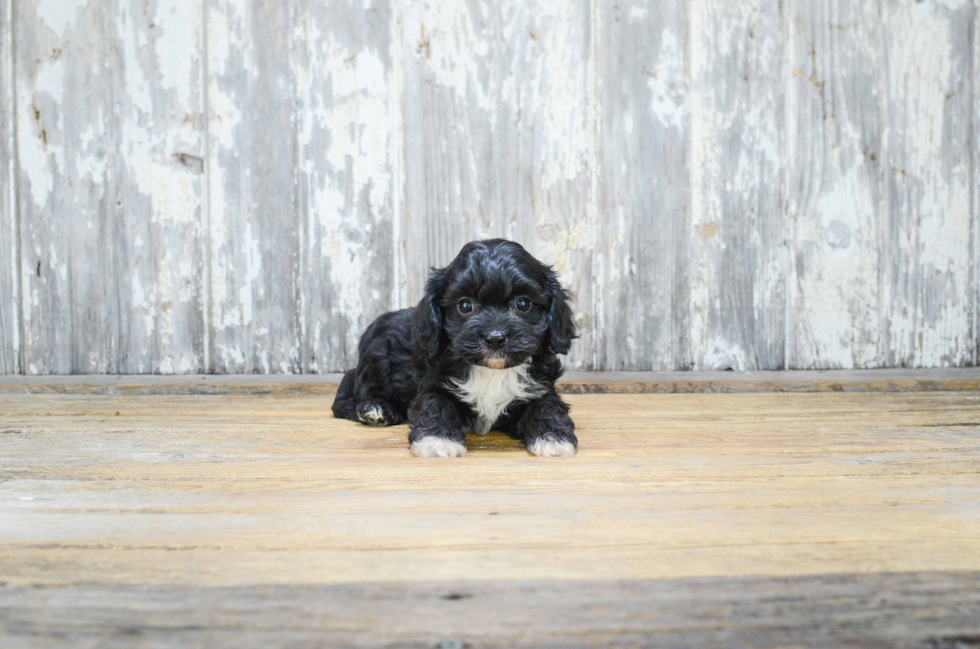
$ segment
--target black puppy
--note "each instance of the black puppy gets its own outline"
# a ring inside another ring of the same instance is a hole
[[[373,322],[360,339],[358,368],[345,374],[332,408],[334,415],[375,426],[397,425],[407,418],[413,423],[409,438],[412,454],[422,457],[453,457],[466,455],[466,431],[484,434],[495,428],[523,441],[531,453],[542,456],[574,456],[577,442],[568,407],[556,393],[554,384],[564,371],[556,354],[566,354],[575,335],[575,325],[567,296],[554,271],[531,256],[522,246],[509,240],[498,239],[468,243],[448,267],[432,270],[418,307],[386,313]]]

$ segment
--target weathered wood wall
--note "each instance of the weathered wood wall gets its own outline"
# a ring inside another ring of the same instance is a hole
[[[753,369],[971,365],[978,362],[980,274],[980,112],[978,0],[554,0],[338,0],[0,0],[0,373],[329,372],[351,366],[359,333],[376,314],[417,301],[428,266],[446,264],[465,241],[493,236],[514,238],[558,268],[576,295],[582,336],[568,362],[577,369]]]

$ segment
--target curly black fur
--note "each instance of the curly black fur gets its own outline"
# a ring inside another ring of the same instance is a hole
[[[465,380],[474,364],[501,369],[529,363],[527,377],[541,387],[542,395],[530,401],[515,401],[492,426],[530,445],[538,438],[566,442],[578,448],[568,407],[555,392],[554,384],[563,372],[557,354],[567,354],[576,333],[568,292],[562,288],[553,269],[539,262],[517,243],[498,239],[468,243],[447,267],[430,271],[423,298],[415,308],[385,313],[370,325],[360,340],[358,366],[345,374],[333,405],[334,416],[373,425],[396,425],[408,418],[412,423],[410,443],[432,435],[465,445],[464,425],[475,417],[475,412],[447,386],[449,379]],[[464,300],[473,306],[468,313]]]

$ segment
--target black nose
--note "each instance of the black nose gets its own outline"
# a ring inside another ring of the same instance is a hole
[[[506,339],[505,335],[499,331],[492,331],[485,336],[486,344],[492,349],[497,349],[502,346]]]

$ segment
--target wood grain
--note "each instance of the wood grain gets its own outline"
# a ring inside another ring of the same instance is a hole
[[[691,227],[687,232],[690,242],[686,271],[690,294],[689,305],[690,348],[683,350],[679,366],[710,370],[780,369],[784,367],[786,242],[784,211],[784,147],[785,127],[783,81],[784,59],[783,4],[762,1],[728,2],[696,0],[689,3],[691,50]]]
[[[401,53],[403,64],[404,207],[399,228],[400,298],[404,306],[419,301],[428,268],[446,266],[468,240],[502,237],[518,240],[545,263],[556,265],[564,284],[575,293],[575,310],[583,331],[568,360],[573,368],[592,369],[592,245],[595,214],[591,211],[594,147],[591,117],[590,2],[582,0],[558,3],[490,2],[483,0],[437,3],[405,0],[401,28]]]
[[[977,282],[980,282],[980,172],[980,162],[977,158],[977,147],[973,151],[973,156],[971,166],[973,178],[973,191],[971,203],[973,217],[971,233],[972,247],[972,272],[970,283],[974,286],[973,295],[973,315],[972,326],[975,356],[973,365],[980,365],[980,291],[977,287]],[[974,17],[972,39],[973,54],[970,78],[974,79],[972,88],[973,104],[971,109],[973,114],[971,136],[974,143],[980,142],[980,92],[975,81],[975,77],[980,68],[980,11],[974,11]]]
[[[980,282],[980,199],[980,173],[976,173],[980,166],[980,116],[980,92],[977,88],[976,75],[980,67],[980,11],[975,11],[973,15],[973,55],[970,77],[973,81],[973,119],[970,132],[973,142],[971,167],[973,175],[973,195],[970,204],[973,209],[973,225],[970,231],[970,237],[973,244],[973,264],[971,268],[970,284],[974,287],[973,294],[973,339],[974,365],[980,365],[980,290],[977,290],[977,282]]]
[[[683,3],[638,0],[630,3],[599,3],[601,27],[597,49],[601,82],[601,124],[600,147],[601,177],[596,248],[595,311],[596,367],[608,370],[674,370],[689,365],[680,350],[688,346],[687,276],[684,267],[690,223],[688,149],[690,133],[687,10]]]
[[[58,4],[29,0],[15,6],[17,105],[18,210],[20,215],[24,370],[30,373],[140,373],[200,371],[203,367],[203,290],[202,165],[201,14],[199,6],[169,0]]]
[[[329,6],[307,1],[273,3],[254,1],[208,3],[210,182],[212,305],[211,372],[287,372],[332,371],[354,366],[359,333],[379,314],[391,308],[393,155],[390,101],[390,11],[386,2]]]
[[[880,365],[884,323],[880,282],[884,272],[881,236],[887,205],[884,188],[882,133],[886,124],[880,87],[884,82],[883,29],[877,4],[860,2],[790,2],[787,34],[790,74],[787,78],[787,157],[791,173],[788,179],[788,210],[792,225],[793,256],[788,279],[787,366],[792,367],[874,367]]]
[[[917,3],[905,0],[891,0],[884,5],[887,30],[884,44],[888,61],[887,88],[888,135],[884,159],[889,204],[885,243],[887,254],[884,314],[887,318],[888,345],[882,356],[888,365],[916,367],[970,363],[975,356],[974,340],[963,333],[974,327],[972,308],[977,288],[968,286],[971,269],[971,163],[977,151],[963,135],[970,127],[971,99],[976,78],[971,65],[975,3]]]
[[[161,647],[370,647],[454,648],[660,647],[702,649],[706,647],[822,647],[827,649],[881,647],[957,649],[973,647],[980,631],[980,572],[958,573],[910,573],[659,580],[468,581],[219,588],[171,587],[153,588],[76,585],[55,588],[11,585],[0,587],[0,638],[9,649],[38,646]]]
[[[393,13],[389,1],[366,0],[349,3],[302,2],[293,17],[294,29],[293,46],[297,51],[293,66],[298,69],[297,103],[301,112],[295,117],[299,128],[300,212],[303,216],[301,264],[302,346],[302,372],[330,372],[355,366],[359,336],[378,315],[402,305],[392,303],[394,260],[393,217],[397,149],[395,145],[396,121],[392,56]]]
[[[207,3],[209,227],[210,247],[210,335],[208,372],[301,372],[300,353],[302,335],[300,245],[303,228],[297,191],[300,148],[294,115],[297,100],[297,69],[292,52],[293,3],[227,0]]]
[[[408,455],[406,426],[376,430],[329,417],[329,397],[116,397],[40,395],[0,395],[3,422],[0,551],[1,580],[15,584],[160,584],[209,586],[471,579],[655,579],[679,577],[980,570],[979,394],[965,392],[888,394],[569,395],[581,442],[580,455],[568,461],[542,461],[502,434],[469,438],[470,456],[457,462],[419,460]]]
[[[0,374],[20,373],[19,311],[20,307],[18,276],[18,255],[15,177],[14,138],[15,132],[13,74],[13,31],[11,20],[13,7],[11,0],[0,0]]]
[[[538,459],[501,434],[469,438],[470,454],[462,460],[421,460],[408,455],[405,426],[376,429],[329,417],[329,398],[302,396],[130,396],[0,395],[0,640],[4,646],[441,646],[639,646],[970,647],[980,622],[980,391],[900,394],[570,395],[582,447],[576,459]]]

